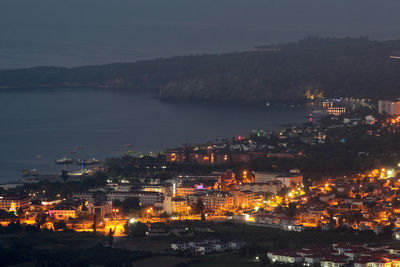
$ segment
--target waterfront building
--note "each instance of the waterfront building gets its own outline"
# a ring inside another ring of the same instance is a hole
[[[329,115],[338,116],[339,116],[345,113],[346,112],[346,108],[344,107],[328,107],[326,110]]]
[[[384,114],[385,113],[389,115],[399,115],[400,113],[400,101],[395,101],[379,100],[378,103],[378,111],[380,114]]]
[[[31,200],[31,196],[21,195],[8,195],[4,196],[0,196],[0,209],[2,209],[8,211],[16,211],[21,208],[26,209],[30,207]]]

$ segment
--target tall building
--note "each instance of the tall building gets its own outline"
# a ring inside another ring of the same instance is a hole
[[[303,177],[300,173],[296,172],[292,172],[287,174],[283,173],[263,172],[256,172],[254,173],[255,179],[255,183],[269,183],[275,181],[279,181],[281,182],[283,186],[289,187],[293,184],[303,183]]]
[[[393,101],[383,100],[379,100],[378,103],[378,111],[380,114],[384,114],[385,113],[389,115],[399,115],[400,113],[400,101]]]
[[[29,208],[31,199],[32,198],[28,196],[18,195],[10,195],[8,196],[0,196],[0,209],[2,209],[8,211],[16,211],[20,208],[25,209]]]
[[[169,214],[176,213],[182,214],[186,214],[190,213],[191,209],[192,208],[188,205],[188,201],[184,198],[180,197],[176,197],[166,196],[163,202],[163,210]]]

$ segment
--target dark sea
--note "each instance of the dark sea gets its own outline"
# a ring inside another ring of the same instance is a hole
[[[133,93],[90,89],[36,90],[0,91],[0,182],[14,181],[21,178],[22,169],[36,168],[43,174],[59,172],[62,166],[54,164],[56,159],[66,156],[71,156],[70,152],[77,151],[72,156],[76,159],[119,157],[129,150],[139,153],[157,152],[169,148],[176,147],[184,143],[199,143],[248,134],[255,129],[272,130],[291,124],[298,124],[306,121],[307,111],[303,108],[274,108],[241,106],[236,104],[209,104],[174,102],[166,102],[155,99],[151,93]],[[84,148],[79,151],[77,147]],[[78,164],[74,168],[79,169]]]

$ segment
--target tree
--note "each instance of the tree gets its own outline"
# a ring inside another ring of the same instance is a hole
[[[136,237],[145,236],[146,233],[148,229],[146,225],[146,224],[140,222],[136,222],[129,225],[129,235],[132,237]]]
[[[139,210],[140,208],[140,203],[139,199],[135,197],[130,197],[132,198],[126,198],[122,203],[122,207],[124,211],[124,212],[129,213],[134,212],[132,211]]]
[[[297,208],[295,203],[291,202],[290,204],[289,202],[288,208],[286,210],[286,215],[289,217],[293,217],[295,216],[297,212]]]
[[[47,215],[44,213],[38,213],[35,219],[35,224],[38,230],[40,230],[43,225],[47,222]]]
[[[65,183],[69,177],[68,171],[66,170],[62,170],[60,176],[64,182]]]
[[[65,221],[64,220],[60,220],[53,223],[53,225],[54,229],[57,230],[65,230],[67,229],[67,225]]]
[[[107,237],[107,241],[109,245],[110,249],[111,248],[113,243],[114,237],[113,239],[114,231],[110,228],[109,227],[109,232]]]
[[[169,217],[168,213],[164,211],[164,213],[163,211],[160,215],[160,218],[169,218]]]
[[[93,221],[92,228],[95,233],[96,233],[97,229],[97,217],[95,214],[93,217]]]
[[[23,213],[23,208],[21,207],[19,207],[17,211],[18,217],[19,215],[20,219]]]
[[[94,192],[92,195],[93,198],[95,202],[101,203],[102,202],[106,200],[107,198],[106,193],[103,191],[97,190],[99,191]]]
[[[205,209],[204,202],[200,199],[198,199],[195,205],[194,210],[194,211],[196,214],[203,213],[204,209]]]

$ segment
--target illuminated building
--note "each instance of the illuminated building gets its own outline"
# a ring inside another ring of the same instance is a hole
[[[20,208],[25,209],[29,208],[31,201],[31,197],[27,196],[23,196],[15,195],[13,196],[0,196],[0,209],[2,209],[8,211],[16,211]]]
[[[202,192],[187,196],[188,201],[189,200],[190,205],[195,205],[199,199],[200,200],[204,203],[205,210],[210,211],[216,211],[221,208],[227,208],[231,206],[233,206],[233,198],[231,194],[227,192],[213,191],[208,191],[206,192]]]
[[[180,149],[167,149],[163,154],[165,155],[167,163],[168,162],[172,162],[170,163],[177,162],[183,162],[187,159],[186,158],[184,151]]]
[[[239,185],[239,190],[246,190],[254,192],[270,192],[274,194],[277,194],[282,188],[282,182],[280,181],[270,181],[272,182],[260,183],[244,183],[241,185]]]
[[[345,113],[346,112],[346,108],[342,106],[336,106],[335,107],[334,102],[330,101],[326,101],[322,102],[322,109],[326,112],[331,115],[338,116]]]
[[[72,203],[62,203],[57,205],[52,209],[49,210],[49,216],[58,219],[62,220],[60,219],[76,218],[78,213],[83,211],[82,210],[82,206],[79,202],[76,202]]]
[[[107,194],[107,200],[110,201],[118,200],[123,201],[128,198],[138,198],[139,202],[144,206],[151,205],[158,202],[162,202],[164,194],[157,192],[138,191],[120,192],[114,192],[112,191]],[[94,202],[93,196],[93,192],[81,192],[77,193],[73,193],[73,198],[83,199],[92,203]]]
[[[339,116],[345,113],[346,112],[346,108],[344,107],[328,107],[326,110],[329,115],[338,116]]]
[[[330,107],[333,107],[333,102],[331,101],[323,101],[322,104],[323,109],[326,109]]]
[[[186,186],[184,185],[176,188],[176,194],[174,195],[179,196],[184,196],[192,194],[194,194],[196,190],[197,189],[193,186]]]
[[[255,172],[254,175],[255,179],[255,183],[268,183],[274,181],[276,181],[278,176],[282,174],[281,173],[265,172]]]
[[[77,216],[77,211],[73,208],[54,208],[56,209],[49,210],[49,216],[57,219],[61,219],[76,218]]]
[[[289,187],[293,184],[303,183],[303,177],[301,174],[297,173],[292,173],[286,174],[282,173],[264,172],[256,172],[254,173],[255,179],[255,183],[267,183],[275,181],[281,181],[282,185],[288,187]]]
[[[166,161],[170,163],[177,163],[190,162],[205,165],[209,165],[229,163],[234,163],[247,162],[252,159],[264,156],[265,154],[261,152],[227,152],[229,153],[221,152],[216,152],[211,149],[199,150],[181,149],[169,149],[163,152],[166,158]]]
[[[99,203],[91,204],[89,206],[89,210],[91,214],[95,214],[98,218],[102,218],[110,214],[112,214],[112,202],[110,201],[108,202]]]
[[[163,198],[163,194],[161,193],[156,192],[136,191],[132,191],[130,192],[111,192],[107,194],[107,199],[110,201],[118,200],[123,201],[128,198],[138,198],[139,201],[143,206],[152,205],[157,202],[162,202]]]
[[[190,213],[191,208],[188,204],[187,200],[184,198],[180,197],[176,197],[166,196],[163,202],[163,210],[169,214],[177,213],[180,214],[186,214]]]
[[[171,185],[167,183],[163,183],[161,184],[144,184],[140,186],[137,190],[149,192],[157,192],[165,194],[163,195],[170,193],[171,189],[170,186]]]
[[[293,184],[299,184],[303,182],[303,176],[299,174],[290,174],[288,175],[282,175],[277,177],[277,180],[280,181],[281,181],[284,186],[289,187]]]
[[[204,203],[205,210],[210,211],[217,211],[220,209],[226,209],[238,207],[247,206],[253,204],[255,197],[254,193],[249,191],[232,191],[228,192],[216,191],[203,191],[205,192],[200,192],[192,195],[188,195],[187,198],[190,205],[195,205],[199,199]]]
[[[399,115],[400,113],[400,101],[395,101],[379,100],[378,103],[378,111],[380,114],[384,114],[385,113],[389,115]]]

